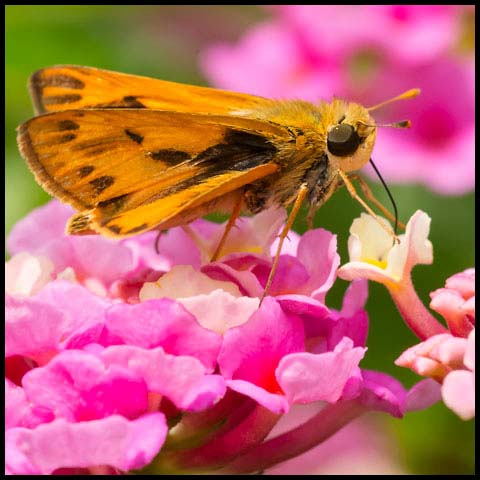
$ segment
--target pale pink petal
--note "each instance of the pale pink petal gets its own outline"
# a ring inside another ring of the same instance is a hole
[[[430,295],[432,299],[430,303],[431,308],[439,313],[448,321],[449,325],[461,322],[464,316],[463,306],[465,302],[464,298],[462,297],[460,293],[454,290],[444,288],[440,288],[431,293]]]
[[[445,377],[442,387],[442,395],[444,404],[464,420],[469,420],[475,416],[475,376],[474,372],[463,370],[454,370]]]
[[[475,295],[475,268],[470,268],[462,272],[455,274],[447,279],[445,284],[446,288],[458,291],[465,300]]]
[[[299,242],[302,236],[298,234],[295,231],[291,230],[285,238],[282,247],[282,254],[296,256]],[[277,251],[280,238],[278,235],[273,242],[270,249],[270,255],[273,259]]]
[[[441,314],[445,319],[451,332],[455,335],[461,337],[467,337],[474,327],[475,321],[475,269],[469,269],[452,276],[446,282],[446,287],[437,289],[430,294],[431,300],[430,307]]]
[[[138,469],[148,464],[159,451],[167,435],[167,428],[164,416],[160,413],[151,413],[131,421],[117,415],[98,420],[74,423],[59,419],[31,430],[23,428],[14,428],[7,431],[5,436],[6,446],[6,468],[12,474],[38,474],[47,475],[62,467],[94,467],[104,465],[112,466],[122,471]]]
[[[5,292],[14,295],[32,296],[36,293],[53,278],[54,265],[47,257],[41,256],[36,256],[32,255],[27,252],[22,252],[13,256],[5,265]]]
[[[135,271],[129,272],[129,276],[134,276],[143,269],[151,269],[161,272],[170,270],[174,263],[173,254],[182,252],[186,254],[191,253],[195,248],[193,243],[180,228],[172,229],[167,232],[150,231],[124,240],[121,243],[128,248],[132,255],[132,262],[136,267]],[[168,235],[169,239],[175,235],[175,241],[178,249],[174,251],[170,251],[170,249],[165,248],[166,238]],[[161,235],[158,244],[158,253],[155,249],[155,242],[159,234]],[[182,243],[183,237],[187,237],[185,244]]]
[[[241,296],[239,289],[234,283],[226,281],[214,280],[207,275],[195,269],[189,265],[179,265],[174,267],[168,272],[163,275],[155,282],[145,284],[140,291],[140,300],[144,301],[149,299],[166,297],[174,299],[189,297],[202,294],[207,294],[215,290],[220,289],[225,291],[237,297]]]
[[[236,297],[222,290],[215,290],[208,294],[198,295],[190,297],[182,298],[178,300],[197,320],[202,326],[223,335],[228,329],[245,323],[259,306],[259,299],[247,297]]]
[[[233,253],[252,253],[270,258],[271,245],[276,238],[286,218],[286,212],[284,208],[272,207],[259,213],[253,217],[241,217],[236,221],[234,229],[229,235],[219,257],[223,261],[225,256],[231,255]],[[209,251],[213,254],[224,231],[226,222],[217,229],[216,234],[207,239]],[[210,258],[204,259],[207,263]]]
[[[67,239],[71,242],[72,252],[72,259],[70,264],[75,270],[77,278],[84,279],[93,278],[101,280],[105,285],[109,285],[116,280],[124,276],[136,267],[132,252],[128,247],[117,241],[96,235],[78,237],[72,236]]]
[[[106,313],[106,324],[109,331],[122,339],[125,343],[145,348],[152,348],[160,346],[168,353],[180,355],[190,355],[197,358],[208,368],[213,369],[221,342],[221,336],[214,332],[202,327],[193,316],[181,305],[176,301],[166,298],[149,300],[136,305],[121,304],[115,305],[109,308]]]
[[[441,382],[447,373],[452,369],[464,368],[464,358],[467,347],[467,339],[456,337],[450,334],[442,334],[432,336],[425,341],[411,347],[404,352],[395,362],[398,365],[410,368],[420,375],[429,376]]]
[[[467,345],[464,358],[464,365],[469,369],[473,371],[475,371],[475,328],[469,335],[467,341]]]
[[[66,224],[68,219],[74,212],[72,208],[63,204],[56,200],[52,200],[45,205],[35,209],[27,216],[15,224],[10,233],[7,240],[7,246],[8,250],[12,255],[24,251],[38,254],[51,242],[55,242],[59,239],[64,237]]]

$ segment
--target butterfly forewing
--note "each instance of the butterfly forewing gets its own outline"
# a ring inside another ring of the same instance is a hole
[[[19,142],[22,153],[39,182],[47,191],[82,211],[71,225],[72,233],[109,230],[106,234],[124,236],[153,228],[178,214],[276,171],[278,167],[274,161],[279,143],[290,141],[288,130],[266,122],[242,118],[135,109],[86,109],[82,110],[69,110],[39,116],[23,124],[19,130]]]
[[[30,91],[37,113],[54,112],[69,109],[92,108],[126,108],[155,109],[182,112],[219,114],[224,115],[240,110],[251,110],[259,107],[271,105],[272,100],[245,94],[189,85],[115,72],[90,67],[68,66],[49,67],[38,71],[30,77]]]

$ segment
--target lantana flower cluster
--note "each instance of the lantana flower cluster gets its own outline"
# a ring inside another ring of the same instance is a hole
[[[53,201],[31,213],[14,227],[6,243],[12,257],[6,264],[6,472],[10,474],[104,474],[133,472],[164,473],[197,472],[250,473],[262,470],[297,455],[324,441],[353,419],[368,411],[382,411],[401,418],[407,410],[422,409],[439,399],[438,382],[427,378],[408,391],[392,376],[361,368],[360,363],[366,352],[368,317],[364,307],[367,296],[366,279],[353,281],[346,292],[340,312],[327,306],[324,297],[334,282],[339,264],[335,235],[319,228],[300,236],[292,232],[280,258],[278,269],[268,297],[260,301],[276,247],[277,235],[286,217],[283,210],[268,210],[252,218],[240,218],[218,261],[209,261],[225,226],[202,220],[193,221],[188,231],[176,227],[161,236],[155,252],[156,231],[116,242],[99,236],[68,236],[63,233],[72,209]],[[276,436],[268,435],[281,417],[295,405],[319,405],[316,415]],[[404,258],[413,258],[409,246]]]
[[[433,259],[432,245],[428,238],[430,219],[424,212],[417,211],[408,222],[404,236],[400,236],[400,243],[392,245],[391,238],[371,216],[364,214],[353,222],[349,242],[350,261],[338,270],[339,276],[347,280],[367,279],[379,282],[386,286],[405,322],[422,342],[406,350],[395,362],[399,366],[407,367],[420,375],[431,378],[441,384],[441,392],[444,403],[462,419],[467,420],[475,417],[475,268],[469,268],[448,278],[444,288],[440,288],[431,293],[430,308],[440,314],[444,321],[440,323],[423,304],[416,293],[410,273],[416,264],[430,264]]]
[[[474,21],[475,9],[474,5],[283,5],[268,7],[271,17],[252,27],[235,44],[219,43],[209,46],[203,53],[201,65],[209,81],[216,87],[279,99],[302,99],[315,103],[321,100],[330,101],[334,96],[357,102],[369,107],[391,98],[411,88],[420,88],[423,94],[413,101],[397,102],[373,113],[378,123],[410,119],[415,128],[407,132],[384,128],[378,130],[374,155],[381,160],[381,173],[388,181],[419,182],[442,194],[460,194],[474,190],[474,166],[475,136],[474,100],[475,96]],[[398,152],[402,152],[402,161],[398,162]],[[374,173],[366,167],[366,173]]]

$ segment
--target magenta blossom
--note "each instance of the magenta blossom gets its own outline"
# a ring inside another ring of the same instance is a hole
[[[473,6],[440,5],[283,5],[269,9],[273,18],[251,28],[236,44],[214,44],[202,54],[201,62],[203,70],[214,86],[268,97],[300,99],[316,102],[336,96],[371,106],[415,87],[422,89],[422,95],[414,101],[396,103],[373,114],[379,123],[411,118],[413,129],[403,132],[386,128],[379,128],[374,156],[387,180],[400,182],[415,181],[424,183],[434,190],[444,194],[459,194],[472,190],[474,185],[474,59]]]
[[[160,255],[154,251],[155,232],[116,242],[99,237],[69,237],[63,231],[71,209],[53,201],[17,223],[7,241],[12,257],[6,264],[6,471],[11,474],[124,473],[143,468],[153,473],[204,471],[221,468],[227,473],[254,472],[297,455],[317,445],[364,412],[378,410],[400,418],[407,410],[425,408],[437,398],[418,395],[427,388],[421,383],[409,391],[386,374],[359,368],[366,351],[368,320],[364,307],[367,296],[365,281],[352,282],[339,312],[325,306],[325,295],[333,283],[339,263],[335,236],[321,228],[301,236],[291,233],[269,296],[260,303],[275,248],[275,239],[285,219],[284,210],[270,210],[238,222],[236,235],[227,242],[218,262],[208,262],[224,226],[200,220],[192,223],[187,233],[179,228],[173,229],[159,239]],[[282,415],[296,405],[319,404],[324,405],[314,417],[273,438],[265,439]]]

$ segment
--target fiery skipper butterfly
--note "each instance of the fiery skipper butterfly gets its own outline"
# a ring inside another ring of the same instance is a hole
[[[79,210],[69,221],[66,231],[72,235],[98,233],[109,237],[120,238],[155,229],[161,230],[185,224],[212,211],[224,211],[232,214],[215,256],[219,253],[228,232],[241,211],[256,213],[272,205],[293,206],[281,239],[266,291],[272,280],[283,241],[304,199],[310,204],[310,217],[343,183],[371,214],[375,213],[357,196],[347,173],[360,169],[369,159],[374,145],[377,127],[369,112],[385,103],[370,108],[337,99],[315,105],[299,100],[278,101],[251,95],[175,83],[87,67],[73,66],[54,66],[37,71],[30,79],[30,91],[37,115],[18,128],[18,141],[21,152],[38,182],[49,193]],[[414,97],[419,91],[411,90],[389,101]],[[399,122],[396,126],[407,126],[406,122]]]

